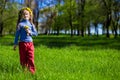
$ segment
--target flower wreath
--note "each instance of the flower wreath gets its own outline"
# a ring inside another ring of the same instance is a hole
[[[32,10],[30,8],[26,7],[24,9],[23,7],[20,11],[26,10],[30,12],[31,15],[33,15]]]

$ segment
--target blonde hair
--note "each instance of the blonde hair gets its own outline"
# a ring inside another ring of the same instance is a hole
[[[21,9],[18,14],[18,17],[17,26],[22,18],[23,11],[25,10],[29,11],[30,15],[30,19],[29,20],[32,25],[33,23],[33,13],[31,9],[27,7],[25,7]]]

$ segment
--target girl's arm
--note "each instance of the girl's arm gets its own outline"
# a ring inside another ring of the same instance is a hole
[[[39,35],[38,34],[36,29],[34,25],[32,25],[32,29],[30,35],[35,36]]]
[[[20,33],[20,25],[18,25],[16,31],[14,42],[14,45],[17,45],[18,43],[18,41]]]

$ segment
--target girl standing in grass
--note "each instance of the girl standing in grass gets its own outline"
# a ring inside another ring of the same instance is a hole
[[[35,72],[34,57],[34,47],[33,43],[32,36],[37,36],[37,32],[34,25],[32,19],[33,21],[33,14],[31,9],[29,8],[22,8],[19,12],[18,20],[17,25],[16,33],[14,43],[14,49],[15,51],[18,43],[18,39],[19,41],[19,49],[20,59],[20,63],[22,66],[22,68],[27,68],[33,75]],[[19,38],[20,36],[20,40]]]

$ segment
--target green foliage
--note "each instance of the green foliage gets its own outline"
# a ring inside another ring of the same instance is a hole
[[[1,18],[0,22],[3,23],[3,30],[4,34],[9,32],[10,33],[15,31],[16,27],[17,18],[18,14],[17,16],[18,12],[18,10],[17,5],[19,4],[7,2],[2,4],[5,6],[0,5],[2,6],[1,7],[0,14],[1,12],[0,18]],[[0,2],[1,2],[1,1],[0,0]]]
[[[71,1],[69,0],[65,0],[65,1],[64,5],[60,5],[60,4],[57,5],[58,13],[62,13],[59,15],[58,15],[57,19],[61,19],[59,20],[63,23],[59,26],[64,27],[65,31],[67,29],[70,29],[69,20],[70,22],[70,14],[72,16],[72,20],[73,22],[77,20],[75,20],[76,18],[76,7],[77,9],[76,1],[72,0]]]
[[[4,13],[4,16],[7,16],[3,18],[5,19],[3,20],[4,24],[4,32],[8,31],[9,32],[14,32],[16,29],[17,20],[18,14],[18,9],[16,8],[17,4],[15,4],[11,3],[13,4],[9,3],[7,5],[8,7]]]

